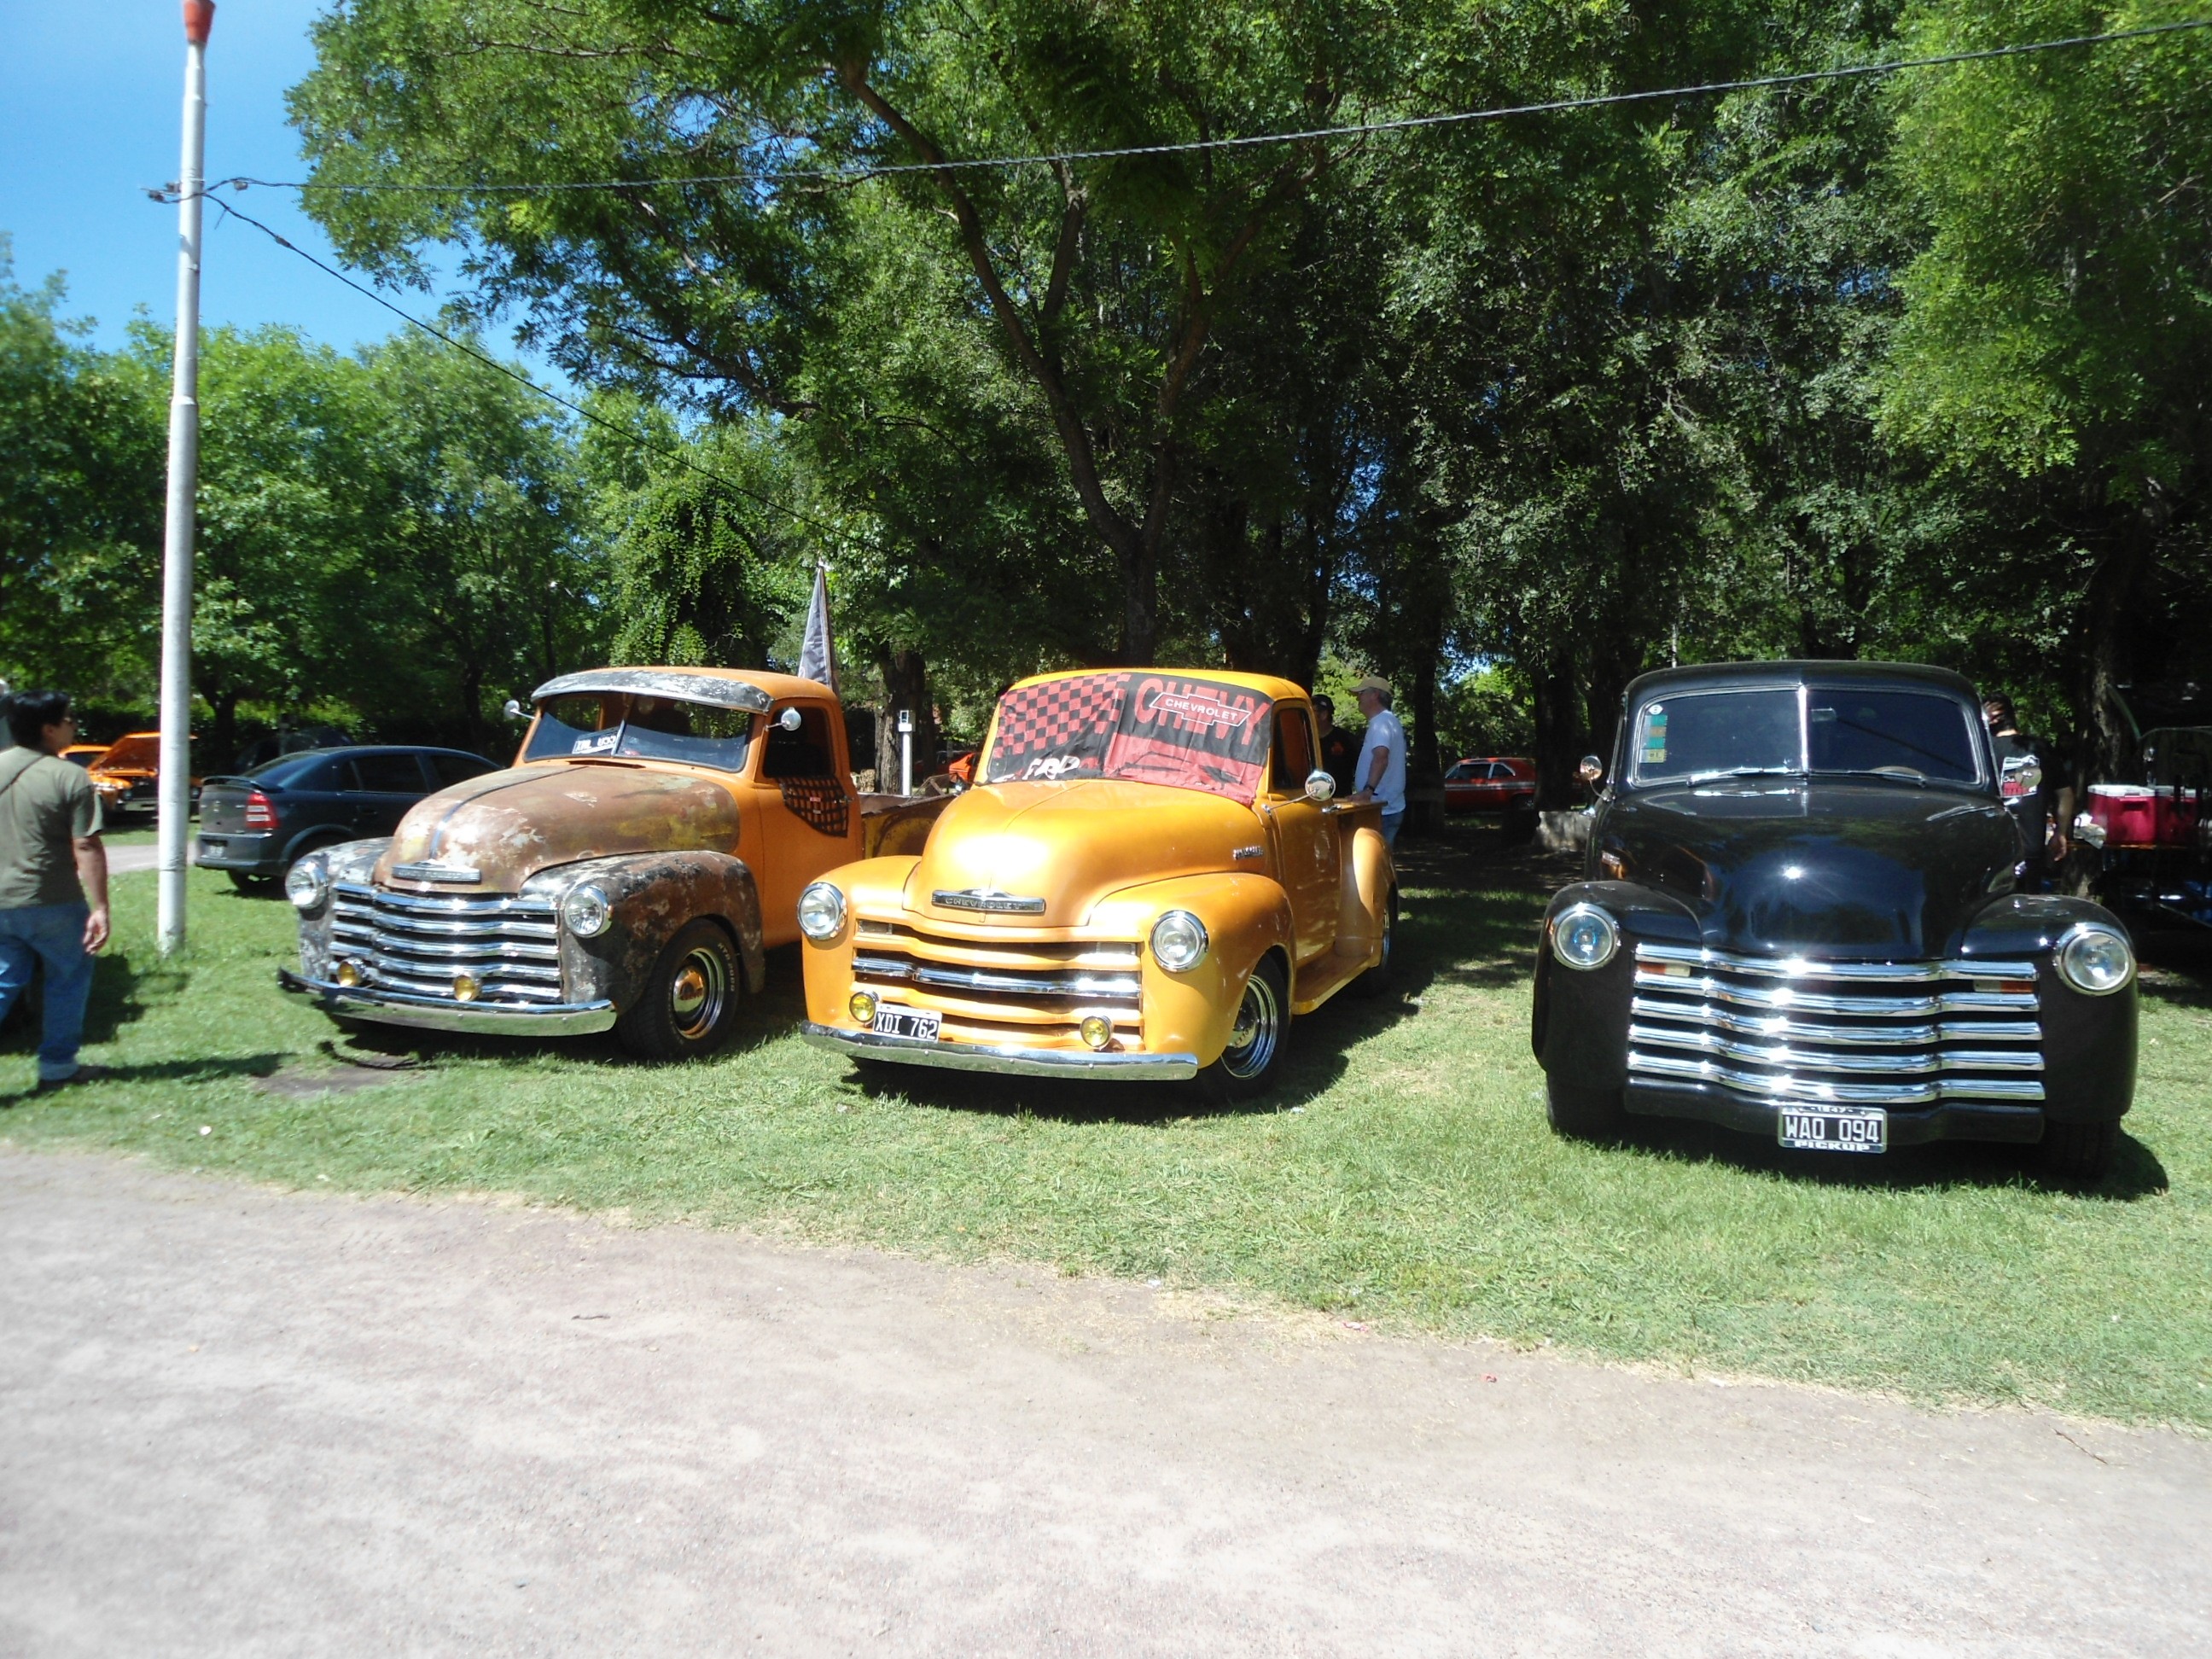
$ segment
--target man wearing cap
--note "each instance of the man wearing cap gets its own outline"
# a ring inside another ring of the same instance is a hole
[[[1362,736],[1358,776],[1361,785],[1355,800],[1376,800],[1382,805],[1381,827],[1387,844],[1393,847],[1406,810],[1407,748],[1403,726],[1390,708],[1394,693],[1388,681],[1371,675],[1359,682],[1354,690],[1366,724]]]
[[[104,1075],[104,1068],[79,1065],[77,1055],[96,955],[109,936],[107,872],[99,804],[85,770],[57,758],[76,738],[77,727],[65,694],[33,690],[7,698],[4,713],[15,746],[0,756],[0,1020],[28,983],[34,962],[43,963],[46,973],[43,1040],[39,1053],[39,1088],[41,1091]]]

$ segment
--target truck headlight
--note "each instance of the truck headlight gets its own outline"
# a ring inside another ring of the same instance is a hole
[[[833,883],[817,880],[804,890],[798,902],[798,921],[803,935],[815,943],[826,943],[836,938],[844,925],[847,912],[846,901],[842,890]]]
[[[2061,976],[2074,988],[2092,995],[2109,994],[2124,988],[2134,977],[2136,964],[2129,941],[2116,929],[2097,923],[2082,923],[2071,929],[2061,943],[2053,961]]]
[[[1619,926],[1607,911],[1594,904],[1584,902],[1571,905],[1553,920],[1550,930],[1553,954],[1562,964],[1581,970],[1596,969],[1611,960],[1620,946]]]
[[[579,938],[592,938],[605,931],[611,922],[611,904],[607,894],[598,885],[586,882],[570,889],[559,903],[561,920],[571,933]]]
[[[1156,959],[1170,971],[1182,972],[1196,965],[1206,956],[1210,942],[1206,930],[1198,917],[1185,910],[1170,910],[1162,915],[1154,924],[1150,935],[1151,948]]]
[[[295,862],[287,873],[285,879],[285,893],[295,908],[303,912],[313,910],[322,904],[329,894],[330,882],[327,860],[324,854],[316,852]]]

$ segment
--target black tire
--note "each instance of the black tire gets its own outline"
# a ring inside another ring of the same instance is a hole
[[[1203,1069],[1194,1080],[1200,1096],[1213,1104],[1226,1104],[1255,1098],[1273,1085],[1279,1071],[1291,1020],[1287,977],[1279,958],[1271,953],[1258,964],[1246,982],[1229,1046],[1213,1064]]]
[[[735,1027],[742,981],[738,957],[728,934],[715,922],[700,918],[684,925],[664,949],[636,1001],[617,1019],[617,1035],[626,1049],[641,1059],[668,1061],[705,1058],[726,1044]]]
[[[1565,1083],[1554,1076],[1547,1076],[1547,1120],[1554,1132],[1561,1136],[1604,1144],[1616,1143],[1625,1138],[1630,1127],[1620,1091],[1592,1089]]]
[[[2119,1133],[2117,1122],[2063,1123],[2046,1121],[2043,1139],[2034,1150],[2033,1162],[2037,1174],[2045,1184],[2075,1191],[2099,1186],[2110,1173],[2116,1154]]]
[[[280,884],[278,877],[236,870],[227,872],[234,887],[240,895],[250,896],[268,896],[276,890]]]
[[[1363,972],[1352,983],[1350,988],[1353,994],[1364,999],[1374,999],[1384,996],[1392,989],[1395,938],[1398,920],[1398,897],[1395,888],[1389,896],[1385,910],[1382,957],[1378,963]]]

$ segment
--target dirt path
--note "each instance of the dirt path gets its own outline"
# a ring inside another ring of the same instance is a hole
[[[1640,1376],[1486,1347],[1386,1340],[1332,1326],[1217,1316],[1141,1286],[1066,1281],[1024,1270],[967,1270],[489,1205],[279,1194],[102,1158],[0,1151],[0,1647],[9,1654],[417,1652],[1306,1654],[2204,1654],[2212,1644],[2212,1445],[2013,1413],[1947,1416],[1810,1391]]]

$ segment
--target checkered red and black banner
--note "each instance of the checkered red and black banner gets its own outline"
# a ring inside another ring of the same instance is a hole
[[[1248,688],[1194,677],[1123,672],[1078,676],[1018,689],[1002,699],[983,782],[1113,777],[1199,789],[1249,801],[1256,791],[1271,736],[1271,700]]]

